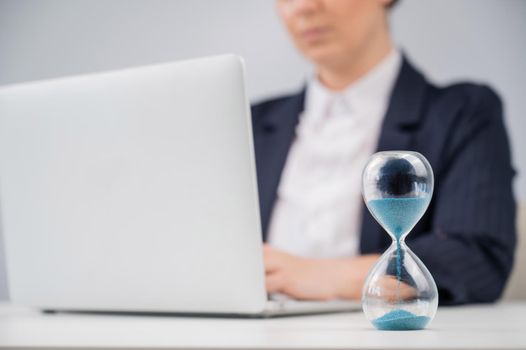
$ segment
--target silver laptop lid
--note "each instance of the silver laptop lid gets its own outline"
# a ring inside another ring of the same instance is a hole
[[[202,312],[252,313],[261,311],[266,301],[256,180],[249,109],[245,93],[242,61],[234,55],[220,56],[12,86],[0,88],[0,199],[3,231],[5,238],[10,297],[15,302],[44,308],[123,311]]]

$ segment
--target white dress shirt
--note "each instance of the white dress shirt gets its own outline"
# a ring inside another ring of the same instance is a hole
[[[270,245],[296,255],[311,257],[345,257],[358,255],[362,205],[361,188],[361,178],[362,170],[369,156],[375,151],[383,119],[386,112],[391,92],[401,66],[401,56],[398,50],[394,50],[363,77],[342,91],[336,92],[328,90],[315,78],[311,79],[307,85],[305,107],[296,130],[296,136],[288,155],[279,186],[270,224],[268,241]]]

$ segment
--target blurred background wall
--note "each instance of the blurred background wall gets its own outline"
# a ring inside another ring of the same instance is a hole
[[[249,96],[254,101],[281,93],[299,90],[311,68],[294,49],[274,11],[274,0],[0,0],[0,85],[32,80],[99,71],[229,52],[239,53],[246,59]],[[441,84],[464,79],[490,84],[499,92],[505,103],[506,121],[512,142],[514,163],[519,174],[515,182],[515,193],[520,200],[526,201],[526,138],[522,134],[526,128],[526,0],[402,0],[391,14],[395,40],[412,60],[434,81]],[[0,300],[7,297],[1,235],[0,237]]]

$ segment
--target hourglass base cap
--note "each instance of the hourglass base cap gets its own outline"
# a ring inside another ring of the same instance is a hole
[[[394,310],[372,321],[373,325],[380,330],[419,330],[424,329],[429,322],[431,318],[424,316],[417,316],[410,312],[403,310]]]

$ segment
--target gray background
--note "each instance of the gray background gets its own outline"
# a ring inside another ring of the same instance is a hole
[[[105,70],[227,52],[238,53],[246,58],[249,95],[254,100],[299,89],[311,68],[295,50],[275,14],[273,0],[148,0],[0,0],[0,85],[24,81]],[[523,202],[526,198],[526,144],[526,138],[520,134],[526,130],[526,99],[524,95],[526,80],[526,0],[403,0],[392,12],[392,24],[395,40],[415,63],[436,83],[445,83],[465,79],[491,84],[501,95],[505,103],[507,124],[513,147],[514,163],[519,172],[515,185],[515,193]],[[7,297],[1,239],[0,235],[0,299]]]

